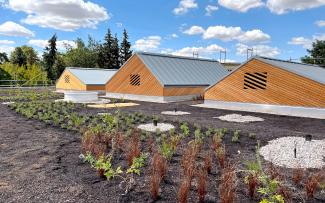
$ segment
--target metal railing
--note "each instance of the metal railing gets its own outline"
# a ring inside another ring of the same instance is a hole
[[[0,80],[0,87],[37,87],[52,86],[54,85],[54,81],[36,81],[18,80]]]

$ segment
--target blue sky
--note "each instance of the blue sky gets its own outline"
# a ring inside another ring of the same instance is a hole
[[[124,27],[128,30],[134,50],[166,53],[191,56],[196,52],[202,57],[219,59],[220,50],[227,50],[227,60],[241,62],[246,59],[247,48],[253,48],[255,54],[284,59],[297,59],[306,54],[306,50],[316,38],[325,40],[325,0],[153,0],[107,0],[103,1],[93,0],[88,1],[80,0],[0,0],[0,51],[10,52],[13,47],[26,44],[32,46],[41,52],[47,41],[54,33],[58,34],[60,51],[64,51],[62,44],[67,43],[73,45],[73,40],[80,37],[86,40],[89,34],[97,40],[102,40],[108,28],[120,36]]]

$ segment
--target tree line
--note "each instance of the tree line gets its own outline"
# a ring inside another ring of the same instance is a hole
[[[116,33],[114,37],[109,28],[105,36],[103,42],[97,41],[90,36],[88,36],[88,42],[86,43],[80,38],[75,39],[75,47],[65,43],[66,52],[59,52],[57,48],[57,35],[55,34],[49,39],[41,57],[39,57],[36,51],[32,47],[24,45],[20,47],[16,47],[9,57],[6,53],[0,53],[0,80],[8,79],[21,80],[32,80],[28,77],[32,77],[44,80],[44,73],[48,79],[53,81],[59,78],[59,77],[66,67],[81,67],[94,68],[119,69],[132,55],[131,45],[128,34],[126,30],[123,31],[121,42],[119,40]],[[32,75],[22,72],[32,72],[39,75]]]

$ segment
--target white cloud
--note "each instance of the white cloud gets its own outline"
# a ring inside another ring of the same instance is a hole
[[[1,45],[0,43],[0,52],[2,53],[3,52],[8,54],[9,56],[11,52],[14,51],[15,47],[10,46],[6,45]]]
[[[207,5],[205,9],[206,10],[206,14],[204,15],[209,16],[211,16],[214,12],[218,10],[220,8],[217,6],[211,5]]]
[[[244,32],[242,35],[238,36],[238,41],[243,42],[250,42],[252,41],[256,43],[259,42],[266,42],[270,40],[271,39],[270,35],[267,34],[258,29],[254,29],[254,30]]]
[[[15,44],[15,42],[10,40],[0,40],[0,45],[8,45]]]
[[[203,37],[205,39],[219,39],[225,41],[230,41],[236,38],[242,34],[242,31],[240,27],[234,27],[216,26],[211,26],[204,32]]]
[[[181,15],[186,13],[191,9],[199,8],[198,7],[198,3],[197,5],[196,0],[180,0],[179,5],[178,7],[173,10],[173,13],[176,15]]]
[[[216,44],[212,44],[206,47],[186,47],[179,50],[173,51],[172,50],[171,54],[181,56],[187,56],[192,57],[193,55],[193,53],[198,53],[200,58],[201,57],[210,58],[214,56],[221,51],[225,50],[224,48]]]
[[[34,33],[26,28],[18,24],[11,21],[8,21],[0,25],[0,35],[12,36],[21,37],[33,37],[34,35]]]
[[[136,50],[143,51],[150,51],[155,50],[159,47],[162,38],[159,36],[148,36],[150,37],[145,37],[136,41],[134,47]]]
[[[28,14],[26,18],[22,20],[25,23],[33,25],[37,25],[41,27],[47,27],[67,31],[73,31],[80,28],[95,28],[100,21],[104,21],[110,18],[105,8],[98,5],[89,1],[85,2],[84,0],[22,0],[8,0],[6,7],[11,9],[15,11],[19,11],[24,12]]]
[[[316,22],[314,23],[319,27],[325,27],[325,20],[320,20]]]
[[[182,32],[185,34],[190,35],[196,35],[203,34],[205,31],[202,27],[198,26],[192,26],[192,27]]]
[[[295,37],[291,39],[292,40],[288,42],[288,44],[295,45],[301,45],[306,49],[310,49],[312,46],[312,41],[313,40],[302,37]]]
[[[174,33],[170,36],[173,38],[178,38],[179,36],[175,33]]]
[[[261,0],[218,0],[218,3],[222,6],[229,9],[234,10],[241,12],[246,12],[251,9],[254,8],[260,7],[264,5],[263,1]]]
[[[239,42],[236,46],[236,54],[242,56],[247,56],[247,49],[249,48],[253,48],[255,56],[256,55],[258,55],[268,57],[275,57],[280,54],[280,50],[276,47],[272,47],[267,45],[262,45],[248,46],[244,44],[240,43]]]
[[[325,0],[268,0],[267,2],[267,6],[271,11],[272,12],[278,14],[282,14],[286,13],[291,10],[294,11],[299,11],[303,10],[308,9],[319,7],[325,5]]]
[[[119,22],[117,22],[116,25],[118,28],[122,28],[123,27],[123,23]]]
[[[58,50],[63,50],[65,49],[67,45],[72,47],[76,47],[76,45],[74,41],[66,40],[58,40],[56,45]],[[48,40],[34,39],[33,40],[29,40],[28,43],[28,44],[41,48],[46,48],[44,47],[48,46]]]
[[[269,35],[258,29],[251,30],[247,31],[243,31],[240,27],[235,27],[215,26],[211,26],[204,32],[203,37],[203,39],[219,39],[225,41],[230,41],[235,40],[248,43],[249,42],[259,43],[266,42],[270,41],[271,37]]]

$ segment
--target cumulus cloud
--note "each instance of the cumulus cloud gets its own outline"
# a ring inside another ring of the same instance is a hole
[[[8,54],[9,55],[13,50],[14,52],[15,47],[6,45],[1,45],[0,43],[0,52],[3,52]]]
[[[179,50],[173,51],[172,50],[171,54],[181,56],[187,56],[192,57],[193,55],[193,53],[198,53],[200,58],[201,57],[210,58],[214,56],[215,54],[225,50],[224,48],[216,44],[212,44],[206,47],[186,47]]]
[[[218,3],[222,6],[229,9],[234,10],[241,12],[246,12],[251,9],[254,8],[260,7],[264,5],[263,1],[261,0],[218,0]]]
[[[272,12],[278,14],[283,14],[288,12],[289,11],[299,11],[318,7],[323,6],[325,5],[325,0],[268,0],[267,2],[267,6],[271,11]]]
[[[315,35],[311,37],[313,38],[297,37],[293,37],[288,43],[288,44],[295,45],[300,45],[304,48],[307,49],[311,49],[312,47],[313,42],[317,40],[325,40],[325,34],[321,34],[323,35]]]
[[[312,41],[313,40],[302,37],[295,37],[291,39],[292,40],[288,42],[288,44],[295,45],[301,45],[306,49],[310,49],[312,46]]]
[[[314,23],[319,27],[325,27],[325,20],[320,20],[316,22]]]
[[[95,28],[98,23],[102,21],[108,20],[110,18],[105,8],[98,5],[89,1],[85,2],[84,0],[25,0],[8,0],[6,7],[11,9],[15,11],[19,11],[24,12],[28,14],[26,18],[21,21],[27,24],[36,25],[41,27],[52,28],[60,30],[69,31],[73,31],[80,28]]]
[[[68,46],[75,48],[76,46],[75,42],[74,41],[66,40],[58,40],[57,43],[57,49],[62,50],[63,50]],[[33,40],[29,40],[28,43],[29,44],[39,48],[46,48],[44,47],[48,46],[48,40],[36,39],[31,39]]]
[[[173,13],[176,15],[181,15],[186,13],[191,9],[199,8],[198,7],[198,3],[197,5],[196,0],[180,0],[179,5],[178,7],[173,10]]]
[[[211,5],[207,5],[205,9],[206,11],[205,15],[208,16],[212,16],[213,13],[219,9],[219,7],[217,6]]]
[[[185,34],[190,35],[196,35],[203,34],[205,31],[202,27],[198,26],[192,26],[192,27],[182,32]]]
[[[225,41],[229,41],[236,40],[240,42],[242,42],[249,43],[247,42],[261,43],[270,41],[271,37],[269,35],[258,29],[251,30],[247,31],[243,31],[240,27],[235,27],[215,26],[211,26],[204,32],[203,37],[203,39],[219,39]]]
[[[8,21],[0,25],[0,35],[12,36],[21,37],[33,37],[34,35],[34,33],[28,29],[16,23],[11,21]]]
[[[254,54],[267,57],[275,57],[280,54],[280,50],[276,47],[272,47],[267,45],[260,45],[250,46],[240,43],[239,42],[236,46],[236,54],[242,56],[246,56],[247,54],[247,49],[252,48],[253,48],[254,52]]]
[[[159,36],[148,36],[150,37],[145,37],[136,41],[134,47],[136,50],[143,51],[152,51],[157,49],[161,43],[162,38]]]
[[[243,42],[249,42],[254,41],[255,43],[258,42],[266,42],[270,40],[271,39],[270,35],[267,34],[258,29],[254,29],[254,30],[244,32],[242,35],[238,36],[238,41]]]

